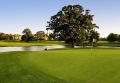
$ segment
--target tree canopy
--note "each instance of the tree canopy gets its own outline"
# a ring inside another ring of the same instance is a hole
[[[29,28],[25,28],[27,29],[24,29],[22,33],[23,33],[22,37],[22,41],[27,41],[25,42],[32,41],[33,40],[33,36],[32,32]]]
[[[37,31],[35,35],[34,34],[35,40],[44,40],[47,35],[47,33],[46,35],[44,31]]]
[[[119,41],[119,39],[120,39],[118,34],[112,33],[110,33],[107,38],[107,41],[112,42]]]
[[[90,10],[84,10],[84,8],[80,5],[67,5],[69,6],[65,6],[55,15],[51,16],[51,18],[49,22],[48,21],[48,26],[47,30],[52,30],[54,35],[55,35],[55,38],[60,38],[58,39],[63,40],[66,42],[64,43],[70,44],[71,47],[74,47],[75,45],[79,45],[85,41],[86,40],[90,42],[95,38],[96,40],[96,37],[99,37],[99,35],[100,34],[93,34],[98,32],[95,31],[96,27],[97,29],[98,27],[97,25],[93,23],[93,16],[95,16],[90,14]],[[94,35],[98,35],[98,36],[92,36]]]

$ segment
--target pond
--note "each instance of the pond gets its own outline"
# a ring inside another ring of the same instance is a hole
[[[47,49],[55,49],[66,48],[66,46],[30,46],[26,47],[0,47],[0,52],[5,52],[18,51],[41,51]],[[120,47],[116,47],[104,46],[97,46],[97,48],[120,48]],[[75,46],[75,48],[84,48],[81,46]],[[89,48],[93,47],[91,46],[85,46],[83,47]]]
[[[27,47],[0,47],[0,52],[5,52],[18,51],[41,51],[47,49],[52,49],[65,48],[65,46],[31,46]]]

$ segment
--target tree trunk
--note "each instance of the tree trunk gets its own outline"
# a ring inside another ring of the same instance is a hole
[[[74,48],[75,46],[74,42],[71,43],[71,48]]]

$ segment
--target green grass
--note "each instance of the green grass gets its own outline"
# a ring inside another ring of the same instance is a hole
[[[120,42],[113,42],[103,41],[99,41],[94,45],[99,46],[107,46],[116,47],[120,47]]]
[[[98,41],[98,42],[93,45],[96,46],[105,46],[116,47],[120,47],[120,42],[114,42],[102,41]],[[92,45],[87,42],[86,42],[82,45],[87,46],[89,46]]]
[[[0,53],[0,83],[120,83],[120,49],[99,49],[95,48],[97,49],[70,49],[52,50],[36,52],[16,52]]]
[[[17,46],[52,46],[61,45],[65,45],[63,41],[42,41],[36,42],[38,41],[31,42],[27,42],[13,41],[0,41],[0,46],[7,46],[5,47],[10,46],[14,47]],[[93,45],[96,46],[107,46],[116,47],[120,47],[120,42],[111,42],[103,41],[99,41],[95,44]],[[92,44],[89,44],[86,42],[82,45],[86,46],[90,46]]]
[[[0,46],[13,46],[11,47],[18,46],[51,46],[60,45],[64,45],[64,42],[54,41],[48,41],[34,42],[27,42],[13,41],[0,41]]]

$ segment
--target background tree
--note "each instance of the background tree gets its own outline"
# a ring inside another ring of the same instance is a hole
[[[24,29],[22,33],[23,33],[22,37],[22,41],[27,41],[25,42],[32,41],[34,37],[33,36],[32,32],[29,28],[25,28],[27,29]]]
[[[95,44],[99,39],[99,33],[96,31],[91,31],[91,34],[89,40],[90,43],[94,42]],[[96,41],[93,41],[94,40]]]
[[[50,33],[48,37],[49,40],[56,40],[54,34],[52,33]]]
[[[110,33],[107,38],[107,41],[112,42],[114,42],[118,40],[118,35],[113,33]]]
[[[117,39],[119,43],[120,41],[120,35],[118,33],[118,39]]]
[[[47,30],[49,29],[53,31],[53,35],[54,33],[55,37],[61,39],[59,40],[63,40],[72,47],[74,47],[76,45],[81,45],[88,37],[88,41],[89,41],[89,37],[93,36],[92,35],[92,33],[91,32],[96,30],[94,29],[99,27],[95,25],[97,24],[93,24],[93,14],[92,16],[89,12],[91,11],[87,10],[85,11],[82,6],[78,5],[67,5],[69,6],[64,6],[61,11],[59,11],[56,15],[52,16],[49,22],[48,21],[48,26]]]
[[[107,38],[105,37],[100,37],[99,40],[102,41],[107,41]]]
[[[5,40],[13,40],[12,34],[5,34]]]
[[[35,36],[34,34],[35,40],[45,40],[46,35],[44,31],[37,31],[39,32],[36,32]]]
[[[0,40],[5,40],[6,33],[5,35],[5,33],[1,33],[0,31]]]

